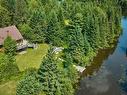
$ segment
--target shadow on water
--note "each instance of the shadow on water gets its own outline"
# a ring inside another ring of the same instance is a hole
[[[82,77],[84,76],[84,77],[92,75],[94,75],[92,74],[98,72],[103,62],[109,55],[110,54],[112,54],[114,50],[114,48],[111,48],[107,49],[99,50],[97,55],[93,60],[91,64],[93,65],[86,67],[87,69],[83,72]]]
[[[82,80],[80,82],[80,86],[77,92],[77,95],[124,95],[120,92],[122,92],[120,86],[118,82],[120,79],[122,75],[124,69],[122,67],[127,68],[127,59],[126,55],[127,41],[127,18],[122,18],[122,27],[123,31],[121,35],[118,40],[118,42],[115,48],[111,49],[100,50],[98,54],[94,59],[92,63],[92,65],[87,67],[83,74]],[[124,94],[127,95],[127,93]]]

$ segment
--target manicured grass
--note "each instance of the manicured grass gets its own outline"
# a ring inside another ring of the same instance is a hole
[[[20,55],[19,53],[16,57],[16,62],[21,72],[22,71],[23,71],[29,68],[39,68],[40,65],[43,58],[46,54],[48,50],[49,46],[46,44],[39,44],[37,49],[27,49],[27,53]],[[0,84],[0,95],[15,95],[16,93],[16,89],[17,81],[18,83],[20,76],[18,79],[18,75],[16,79],[16,76],[13,80],[12,78],[11,80],[4,83]],[[1,54],[3,54],[2,52]]]
[[[39,68],[40,65],[43,57],[45,56],[48,50],[49,46],[46,44],[39,44],[37,49],[27,49],[27,53],[20,55],[18,54],[16,57],[16,62],[20,70],[20,71],[24,71],[25,69],[32,68]]]
[[[10,81],[4,84],[0,85],[0,95],[15,95],[16,93],[16,86],[17,82],[15,81]]]

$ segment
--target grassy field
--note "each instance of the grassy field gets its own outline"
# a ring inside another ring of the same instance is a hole
[[[16,91],[16,86],[17,82],[15,81],[10,81],[1,85],[0,86],[0,95],[15,95]]]
[[[40,65],[43,57],[46,55],[48,49],[48,45],[46,44],[40,44],[37,49],[28,49],[26,53],[21,55],[19,53],[16,57],[16,62],[20,70],[20,71],[24,71],[25,69],[32,68],[32,67],[35,68],[39,68]]]
[[[40,65],[43,57],[45,56],[48,50],[49,46],[46,44],[39,44],[38,48],[36,49],[27,49],[27,52],[26,53],[21,55],[22,54],[18,54],[16,57],[16,62],[20,70],[20,71],[24,71],[25,69],[32,68],[39,68]],[[16,87],[17,83],[19,80],[20,79],[14,80],[13,79],[4,83],[0,84],[0,95],[15,95],[16,93]]]

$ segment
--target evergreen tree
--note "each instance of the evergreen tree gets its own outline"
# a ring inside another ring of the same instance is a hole
[[[53,45],[57,45],[58,46],[62,44],[62,38],[61,40],[62,35],[61,31],[62,33],[62,31],[60,23],[58,19],[57,14],[53,9],[50,14],[52,16],[48,17],[50,18],[49,21],[47,28],[46,35],[46,39],[47,37],[46,42],[51,43],[53,43]]]
[[[25,36],[25,39],[29,40],[31,42],[32,41],[34,37],[33,38],[34,33],[32,31],[31,27],[27,24],[22,24],[19,26],[20,30],[20,31],[23,36],[24,38]]]
[[[84,49],[84,40],[83,35],[81,31],[81,28],[80,27],[76,25],[75,28],[70,30],[70,37],[69,50],[71,51],[69,51],[71,54],[75,62],[79,64],[82,64],[83,60],[82,62],[82,58],[84,53],[83,47]]]
[[[16,9],[16,0],[0,0],[0,5],[5,8],[7,11],[4,12],[7,13],[7,14],[10,17],[10,20],[7,20],[6,22],[9,22],[9,24],[13,24],[14,23],[14,19],[16,18],[14,17],[15,16],[15,9]],[[5,16],[5,14],[1,14],[4,15],[5,17],[3,17],[3,19],[7,19],[7,17]],[[0,20],[1,22],[4,22]],[[2,9],[0,8],[0,9]],[[8,11],[8,12],[7,11]]]
[[[52,49],[50,50],[49,51],[47,55],[44,59],[38,71],[39,77],[40,82],[42,86],[42,89],[46,95],[73,95],[73,89],[72,84],[67,83],[65,83],[71,81],[67,79],[69,78],[67,78],[62,70],[58,69],[58,65],[57,62],[59,62],[55,60],[53,51]],[[68,92],[68,87],[71,90],[69,91]]]
[[[45,23],[45,13],[43,12],[41,11],[43,10],[37,9],[32,12],[30,17],[28,21],[29,25],[30,26],[32,30],[31,31],[33,32],[33,36],[31,38],[33,43],[34,42],[44,42],[44,37],[45,27],[44,29]]]
[[[92,47],[91,49],[90,45],[88,41],[88,37],[87,39],[86,33],[84,33],[84,46],[83,51],[84,49],[84,54],[87,55],[90,51],[91,53]]]
[[[9,55],[14,56],[16,53],[17,46],[15,41],[9,36],[4,40],[4,45],[3,45],[4,47],[4,51],[6,55]]]
[[[0,27],[2,27],[6,26],[10,24],[10,20],[11,20],[9,15],[9,11],[0,5]]]
[[[16,95],[39,95],[41,91],[41,87],[39,82],[37,78],[37,75],[35,71],[29,71],[29,73],[18,83],[16,91]]]
[[[15,13],[14,11],[15,15],[14,14],[15,18],[14,20],[16,21],[14,22],[16,25],[26,22],[27,18],[27,14],[28,16],[27,12],[28,12],[27,8],[27,4],[26,0],[15,0],[16,5],[15,6]]]
[[[18,73],[19,72],[19,68],[18,67],[16,63],[15,65],[16,61],[15,59],[16,49],[16,42],[15,41],[11,39],[12,38],[8,36],[5,40],[4,43],[4,55],[2,59],[2,63],[0,65],[0,81],[5,79],[5,80],[14,75]]]
[[[53,56],[53,54],[54,54],[52,50],[49,50],[49,51],[46,57],[44,58],[42,63],[38,71],[40,83],[42,84],[42,89],[46,94],[47,95],[52,95],[56,93],[57,89],[57,82],[59,86],[58,77],[58,72],[60,71],[58,71],[56,62]]]

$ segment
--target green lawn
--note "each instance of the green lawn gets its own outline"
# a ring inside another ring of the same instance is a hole
[[[27,49],[27,53],[20,55],[18,54],[16,57],[16,62],[20,70],[20,71],[24,71],[25,69],[32,68],[32,67],[35,68],[39,68],[40,65],[43,57],[45,56],[48,50],[49,46],[46,44],[39,44],[37,49]]]
[[[35,68],[39,68],[40,65],[43,57],[45,56],[48,50],[49,46],[46,44],[39,44],[38,48],[36,49],[27,49],[27,53],[20,55],[18,54],[16,57],[16,62],[20,70],[20,71],[24,71],[25,69],[32,68],[32,67]],[[14,77],[14,81],[12,78],[10,81],[0,84],[0,95],[15,95],[16,91],[17,80],[18,82],[19,80],[20,79],[16,79],[16,81]]]
[[[16,86],[17,82],[15,81],[10,81],[1,85],[0,86],[0,95],[15,95],[16,91]]]

